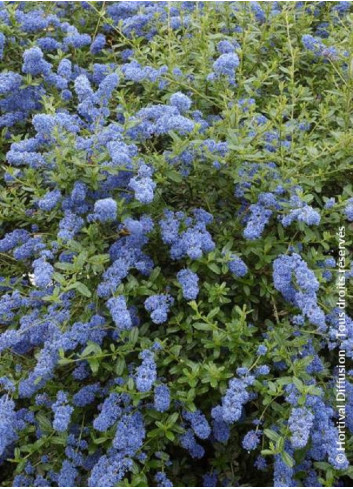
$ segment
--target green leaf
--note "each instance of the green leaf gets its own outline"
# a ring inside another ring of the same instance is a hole
[[[64,276],[58,272],[54,272],[52,276],[53,280],[63,285],[66,283],[66,280]]]
[[[36,418],[39,424],[40,429],[43,431],[48,432],[52,432],[53,428],[52,427],[51,421],[41,412],[39,412],[36,414]]]
[[[212,328],[209,324],[200,322],[196,322],[192,324],[193,328],[197,329],[198,330],[204,331],[208,331],[212,330]]]
[[[82,357],[86,357],[92,354],[92,353],[97,354],[101,354],[102,352],[102,350],[100,346],[96,343],[92,342],[88,342],[88,344],[81,354]]]
[[[175,440],[175,436],[173,432],[169,431],[166,431],[165,435],[170,441],[174,441]]]
[[[54,264],[55,268],[57,268],[64,271],[70,272],[74,272],[75,268],[73,264],[69,263],[61,262],[59,262]]]
[[[215,307],[217,308],[212,309],[208,315],[207,314],[207,319],[211,319],[217,315],[220,311],[220,308],[219,307]]]
[[[284,450],[281,454],[281,456],[283,460],[286,464],[287,466],[292,467],[293,467],[295,462],[293,458],[285,451]]]
[[[264,432],[265,435],[271,440],[275,442],[279,441],[280,435],[274,431],[270,429],[265,429]]]
[[[121,376],[124,371],[126,363],[124,358],[119,358],[116,363],[115,368],[115,373],[119,376],[120,374]]]
[[[86,285],[81,282],[75,282],[72,287],[76,289],[80,294],[88,298],[89,298],[93,295],[92,294]]]
[[[84,250],[75,258],[75,269],[77,270],[81,270],[86,262],[87,262],[88,252]]]
[[[176,412],[174,413],[167,418],[167,424],[170,425],[174,425],[178,419],[179,418],[179,414],[180,413]]]
[[[135,327],[131,329],[129,335],[129,341],[133,344],[135,344],[137,342],[139,335],[139,328],[137,327]]]
[[[87,360],[90,367],[92,371],[92,373],[96,374],[98,372],[99,368],[99,360],[96,358],[88,358]]]
[[[133,390],[134,388],[134,381],[132,377],[131,377],[128,379],[127,386],[129,390]]]
[[[109,437],[102,436],[104,437],[100,437],[93,440],[96,445],[102,444],[106,442],[109,438]]]
[[[212,262],[207,264],[208,268],[218,275],[221,273],[221,269],[220,268],[216,263]]]
[[[176,183],[181,183],[183,180],[183,178],[181,174],[180,173],[173,170],[169,170],[165,173],[167,177],[167,178],[171,180]]]
[[[89,258],[88,262],[94,265],[101,265],[105,263],[109,262],[110,258],[109,254],[97,254],[99,255],[94,255]]]

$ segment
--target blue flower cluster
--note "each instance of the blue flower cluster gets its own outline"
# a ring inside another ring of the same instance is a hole
[[[161,472],[157,472],[155,476],[155,480],[157,484],[157,487],[173,487],[173,486],[172,482],[168,479],[165,473]]]
[[[111,221],[116,219],[117,215],[117,203],[111,198],[107,198],[105,199],[101,199],[95,202],[94,207],[94,212],[93,217],[102,222]]]
[[[53,428],[59,432],[66,431],[68,428],[73,410],[73,407],[68,404],[68,398],[66,393],[62,391],[58,391],[56,402],[52,406],[52,408],[54,413]]]
[[[169,210],[165,210],[165,217],[160,221],[160,225],[162,237],[164,243],[170,245],[170,254],[173,260],[178,260],[186,256],[194,260],[200,259],[204,252],[205,254],[210,252],[216,247],[209,233],[205,227],[213,221],[212,215],[202,209],[194,209],[192,218],[188,217],[182,212],[175,213]],[[188,228],[184,231],[179,230],[182,226]]]
[[[294,253],[291,255],[283,255],[277,258],[273,264],[273,278],[275,288],[280,291],[285,299],[300,309],[303,315],[313,324],[318,327],[321,331],[325,331],[327,327],[324,313],[318,304],[317,293],[319,287],[319,283],[314,274],[308,267],[300,255]]]
[[[157,385],[154,390],[154,408],[159,412],[164,412],[169,409],[170,405],[170,391],[167,385],[161,384],[163,385]]]
[[[233,423],[239,420],[242,414],[243,407],[250,398],[247,388],[253,384],[255,377],[246,373],[239,378],[234,378],[230,380],[228,388],[222,400],[221,409],[223,420],[227,423]],[[238,374],[242,373],[238,368]]]
[[[239,58],[237,54],[228,52],[220,55],[218,59],[213,63],[213,67],[214,71],[217,76],[224,76],[228,78],[229,83],[235,83],[235,72],[239,64]]]
[[[246,275],[248,271],[248,269],[246,265],[243,260],[239,257],[233,254],[232,254],[230,258],[232,259],[228,262],[229,271],[230,269],[231,273],[238,277],[242,277]]]
[[[291,413],[288,423],[289,430],[291,431],[291,441],[293,448],[297,449],[305,447],[308,441],[314,418],[313,414],[305,408],[294,408]]]
[[[168,314],[170,307],[174,304],[174,299],[170,295],[166,294],[160,294],[158,295],[153,295],[147,298],[144,303],[145,308],[150,314],[151,320],[156,324],[160,324],[166,322],[168,318]]]
[[[259,194],[257,203],[250,205],[248,215],[245,221],[246,225],[243,234],[246,239],[251,240],[258,239],[262,234],[271,217],[274,213],[278,213],[278,219],[282,224],[286,228],[296,221],[304,223],[309,226],[319,226],[321,217],[319,212],[307,204],[298,195],[302,188],[295,187],[289,189],[289,196],[286,200],[284,196],[285,191],[283,187],[278,185],[274,193],[266,192]],[[235,196],[243,197],[247,184],[243,184],[236,188]],[[250,175],[253,176],[258,172],[258,167],[253,167],[250,171]],[[278,174],[276,171],[273,177],[278,178]]]
[[[156,365],[153,352],[149,350],[144,350],[140,355],[142,362],[138,368],[136,374],[136,384],[137,390],[141,392],[145,392],[150,391],[157,378],[157,374]]]
[[[119,418],[122,414],[122,409],[120,406],[122,399],[120,395],[114,392],[112,392],[104,401],[101,407],[99,415],[94,419],[93,424],[95,429],[101,432],[106,432]]]
[[[183,412],[183,418],[189,422],[194,433],[198,438],[203,439],[207,439],[211,433],[211,429],[208,422],[203,414],[198,410],[194,412]]]
[[[154,194],[154,190],[156,185],[151,178],[153,172],[151,168],[144,164],[142,164],[139,169],[137,176],[131,179],[129,183],[130,188],[134,190],[135,194],[135,198],[140,202],[147,204],[153,201]]]
[[[321,40],[314,37],[314,36],[308,34],[302,36],[302,42],[305,49],[312,52],[315,56],[325,58],[332,60],[336,60],[338,57],[338,53],[336,48],[332,46],[327,46],[321,42]]]
[[[124,296],[114,297],[110,298],[107,302],[107,306],[110,312],[112,318],[116,326],[120,331],[130,329],[132,326],[132,321],[131,316],[128,310],[126,305],[126,301]]]
[[[2,458],[8,446],[9,446],[17,439],[16,430],[16,422],[15,405],[14,401],[8,398],[5,393],[0,399],[0,459]]]
[[[353,221],[353,198],[349,198],[351,199],[348,199],[345,209],[345,213],[348,221]]]
[[[260,431],[262,430],[254,431],[256,430],[252,430],[247,433],[243,439],[242,444],[243,448],[246,450],[251,451],[256,449],[260,442],[262,432]]]
[[[179,271],[177,275],[178,282],[179,282],[182,288],[183,297],[187,300],[193,300],[197,298],[199,291],[198,283],[199,281],[197,274],[188,269],[184,269]]]

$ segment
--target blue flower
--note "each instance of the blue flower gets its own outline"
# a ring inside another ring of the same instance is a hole
[[[51,284],[52,277],[54,270],[53,266],[46,261],[45,258],[40,258],[33,261],[34,275],[34,282],[36,286],[41,287],[46,287]]]
[[[131,329],[132,325],[132,321],[131,316],[127,308],[125,299],[123,296],[111,297],[107,302],[107,306],[114,322],[119,331]]]
[[[157,472],[155,476],[155,480],[157,483],[157,487],[173,487],[173,485],[171,481],[169,480],[164,472]]]
[[[102,34],[98,34],[95,38],[90,47],[90,52],[93,54],[97,54],[102,51],[106,43],[106,37]]]
[[[6,40],[6,38],[5,36],[1,31],[0,36],[0,59],[3,59],[4,49],[5,44]]]
[[[217,477],[217,473],[215,472],[213,473],[208,473],[203,476],[203,487],[217,487],[218,478]]]
[[[73,411],[73,407],[68,404],[67,394],[60,390],[57,394],[57,398],[56,402],[52,405],[52,409],[54,413],[53,428],[57,431],[62,432],[67,430]]]
[[[112,95],[113,90],[118,86],[119,82],[119,76],[115,73],[111,73],[106,76],[100,83],[98,89],[95,94],[95,98],[97,103],[107,105]]]
[[[92,98],[93,96],[93,91],[90,83],[86,75],[82,74],[77,77],[74,84],[75,90],[80,102],[81,102],[88,98]]]
[[[250,398],[247,388],[249,386],[254,382],[254,377],[245,375],[242,379],[234,378],[230,380],[228,388],[225,395],[222,399],[222,414],[223,420],[229,423],[233,423],[241,417],[243,406]]]
[[[6,234],[5,234],[4,238],[0,240],[0,252],[6,253],[17,246],[23,244],[29,240],[30,236],[27,230],[21,229],[16,229]]]
[[[187,96],[180,92],[175,92],[170,98],[170,104],[178,109],[180,113],[187,112],[190,108],[192,103],[191,99]]]
[[[66,211],[63,219],[59,223],[59,228],[58,237],[65,241],[71,240],[82,228],[84,223],[83,219],[70,211]]]
[[[277,258],[273,264],[273,276],[275,288],[280,291],[286,300],[299,307],[303,315],[307,317],[312,323],[323,330],[326,328],[325,315],[318,305],[316,293],[319,287],[319,283],[314,274],[298,254],[293,253],[292,256],[282,255]],[[294,276],[297,282],[299,290],[296,289],[293,282]]]
[[[15,441],[17,437],[15,430],[16,423],[15,408],[15,404],[13,400],[9,399],[5,393],[0,399],[0,456],[2,456],[5,451],[6,447]]]
[[[113,447],[119,451],[122,456],[134,456],[141,447],[146,434],[142,416],[140,412],[134,412],[136,413],[123,415],[117,425],[116,434],[113,443]]]
[[[38,202],[38,205],[39,209],[46,211],[50,211],[51,210],[60,202],[61,198],[61,193],[59,189],[55,189],[57,190],[50,191],[45,194]]]
[[[239,58],[237,54],[233,52],[228,52],[224,54],[221,54],[217,60],[213,64],[213,69],[217,76],[221,75],[227,77],[230,83],[234,83],[235,79],[235,72],[240,63]]]
[[[155,324],[159,324],[163,323],[167,321],[169,309],[174,302],[174,299],[168,294],[161,294],[155,295],[149,297],[145,300],[144,305],[147,311],[150,312],[151,319]]]
[[[5,391],[10,392],[14,392],[15,390],[15,385],[12,380],[5,376],[1,377],[0,378],[0,385]]]
[[[147,204],[153,201],[154,195],[154,190],[156,186],[151,177],[153,173],[153,170],[143,163],[139,168],[137,176],[132,178],[129,183],[129,187],[135,192],[135,198],[142,203]]]
[[[113,487],[118,486],[119,482],[123,479],[127,471],[131,470],[133,462],[130,458],[126,458],[117,453],[114,452],[109,455],[104,455],[100,457],[93,467],[88,480],[89,487]]]
[[[57,74],[62,77],[66,79],[66,80],[70,80],[72,76],[72,64],[70,60],[66,58],[65,58],[60,61],[60,62],[57,69]]]
[[[22,76],[19,74],[10,71],[8,72],[4,72],[0,74],[0,94],[4,95],[4,94],[18,90],[22,82]]]
[[[199,459],[203,457],[205,452],[204,448],[196,442],[196,440],[192,430],[188,429],[180,438],[180,443],[183,448],[187,449],[192,457],[193,458]]]
[[[259,22],[264,22],[266,21],[266,17],[265,13],[261,7],[260,3],[256,1],[252,1],[250,4],[251,9],[255,16],[255,19]],[[276,3],[278,2],[273,2]]]
[[[291,433],[291,441],[293,448],[297,449],[305,447],[307,445],[311,429],[313,425],[314,416],[308,409],[304,408],[293,408],[291,412],[290,417],[288,421],[288,426]]]
[[[327,46],[318,39],[311,35],[307,34],[302,36],[302,42],[304,46],[307,50],[312,52],[315,56],[334,60],[338,58],[338,54],[336,48],[334,47]]]
[[[211,413],[212,419],[213,417],[212,424],[212,433],[216,440],[221,443],[226,443],[230,436],[230,424],[224,421],[223,416],[223,411],[221,406],[217,406],[211,409]]]
[[[95,429],[101,432],[106,432],[118,419],[122,414],[122,410],[120,406],[121,397],[118,393],[113,392],[105,399],[101,407],[100,414],[94,419],[93,424]]]
[[[200,439],[208,439],[211,433],[211,429],[207,420],[205,416],[198,410],[197,410],[193,412],[183,411],[183,415],[186,420],[189,421],[194,432]]]
[[[94,207],[94,218],[101,222],[105,222],[115,220],[117,216],[117,205],[116,201],[111,198],[105,198],[107,199],[102,199],[95,202]]]
[[[171,115],[173,116],[166,115],[161,116],[163,117],[158,118],[155,125],[154,132],[158,135],[166,134],[170,131],[174,131],[182,135],[192,132],[195,126],[192,120],[181,115]]]
[[[349,221],[353,221],[353,198],[349,198],[346,204],[345,211],[346,216],[348,220]]]
[[[332,257],[330,257],[326,259],[325,258],[324,265],[327,267],[334,268],[336,265],[336,260]]]
[[[330,464],[335,468],[339,470],[343,470],[347,468],[349,463],[345,454],[343,452],[342,456],[338,457],[337,456],[340,452],[337,442],[338,436],[338,429],[336,426],[334,419],[334,411],[331,407],[327,406],[323,400],[317,396],[309,396],[306,403],[307,407],[311,410],[314,416],[313,424],[311,430],[311,446],[310,453],[313,459],[320,461],[327,459]],[[306,436],[307,429],[305,429],[301,426],[305,436]]]
[[[327,209],[331,209],[335,204],[335,198],[329,198],[326,202],[324,208]]]
[[[144,350],[140,355],[142,362],[138,368],[136,374],[136,387],[138,391],[142,392],[146,392],[150,391],[157,378],[157,374],[156,365],[153,353],[149,350]]]
[[[96,384],[87,385],[83,387],[75,394],[74,395],[72,401],[74,405],[75,406],[82,407],[86,406],[90,404],[94,401],[96,394],[100,391],[100,387],[99,383],[94,383]]]
[[[22,71],[27,74],[30,74],[34,76],[42,74],[43,75],[47,75],[51,72],[52,65],[44,60],[44,56],[43,53],[39,47],[34,47],[24,51],[23,60]]]
[[[193,272],[189,269],[183,269],[177,273],[177,278],[181,286],[182,286],[183,296],[186,300],[192,300],[196,299],[197,295],[198,295],[199,291],[198,283],[199,279],[196,273]]]
[[[259,455],[256,459],[254,465],[258,470],[262,470],[262,471],[267,469],[267,464],[266,460],[263,456]]]
[[[264,345],[260,345],[257,350],[257,355],[261,356],[266,354],[267,350],[267,347]]]
[[[318,225],[320,222],[320,214],[316,211],[310,206],[304,205],[303,207],[296,209],[290,211],[290,213],[282,218],[281,221],[284,227],[288,227],[294,220],[305,223],[309,225]]]
[[[75,487],[75,483],[76,479],[79,474],[77,469],[74,467],[73,463],[66,459],[67,460],[64,460],[60,471],[58,477],[58,483],[60,487]]]
[[[261,432],[259,429],[258,431],[250,430],[245,436],[242,441],[242,445],[244,449],[250,451],[255,450],[259,443],[260,442]]]
[[[154,392],[154,408],[159,412],[164,412],[169,409],[170,403],[170,392],[168,386],[167,386],[163,384],[155,387]]]
[[[305,48],[306,49],[312,51],[313,53],[317,55],[321,55],[324,46],[321,41],[317,39],[311,35],[307,34],[302,36],[302,42]]]
[[[62,46],[61,42],[57,41],[54,37],[45,36],[38,39],[37,40],[37,44],[42,51],[47,52],[57,51],[59,48],[60,50]]]
[[[217,45],[217,51],[221,54],[233,53],[235,49],[236,46],[233,45],[233,43],[227,40],[222,40],[224,41],[220,41]]]
[[[187,255],[192,259],[200,259],[203,253],[208,253],[215,248],[215,244],[212,239],[210,234],[205,227],[213,220],[211,215],[202,209],[194,209],[193,213],[194,217],[192,219],[188,218],[181,212],[174,213],[170,211],[165,211],[165,218],[160,221],[163,242],[171,245],[170,254],[173,259],[179,259]],[[187,229],[182,232],[178,231],[183,223],[187,225]]]
[[[272,210],[268,209],[264,206],[260,204],[252,204],[249,208],[250,215],[249,215],[247,223],[243,233],[244,237],[249,240],[253,240],[258,239],[261,235],[272,214]]]
[[[248,271],[248,269],[246,265],[242,259],[233,253],[231,256],[231,260],[228,262],[228,266],[230,270],[234,275],[238,277],[242,277],[246,275]]]
[[[65,38],[64,39],[64,44],[65,50],[69,47],[71,46],[78,49],[88,45],[91,44],[91,39],[90,35],[86,34],[80,34],[76,27],[70,25],[67,29],[67,34]]]
[[[296,483],[293,478],[294,476],[294,468],[289,466],[283,459],[281,455],[279,454],[274,456],[274,487],[295,487]],[[293,450],[286,446],[285,448],[287,453],[290,455],[293,455]]]

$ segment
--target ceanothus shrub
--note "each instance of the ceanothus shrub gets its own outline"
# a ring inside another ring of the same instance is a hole
[[[282,486],[349,486],[352,476],[353,382],[352,259],[339,253],[339,236],[348,251],[352,244],[353,201],[352,188],[352,43],[353,11],[349,2],[3,2],[0,6],[0,124],[1,128],[0,239],[0,461],[2,486]],[[346,452],[339,452],[335,391],[339,350],[345,351]],[[338,307],[337,268],[344,263],[346,296],[345,334],[340,336],[340,311]]]

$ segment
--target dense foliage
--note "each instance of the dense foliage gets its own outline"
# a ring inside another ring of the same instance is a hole
[[[2,485],[24,486],[310,486],[349,485],[353,470],[348,461],[353,454],[353,382],[352,259],[346,256],[344,277],[347,303],[344,334],[338,335],[342,322],[338,306],[337,267],[343,263],[337,232],[348,250],[352,243],[353,200],[352,187],[353,8],[346,2],[0,2],[1,237],[0,360],[0,456]],[[335,388],[339,350],[346,354],[346,453],[339,452]]]

